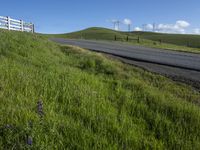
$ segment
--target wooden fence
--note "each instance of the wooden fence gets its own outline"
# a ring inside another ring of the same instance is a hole
[[[30,23],[27,23],[22,20],[18,20],[10,18],[11,17],[6,17],[0,16],[0,28],[10,30],[12,30],[26,32],[30,32],[34,33],[34,24]]]

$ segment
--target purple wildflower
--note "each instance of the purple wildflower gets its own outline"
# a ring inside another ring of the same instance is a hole
[[[28,136],[27,140],[27,144],[31,146],[33,144],[33,140],[32,137]]]
[[[39,102],[38,100],[37,107],[37,111],[41,118],[44,114],[43,111],[43,104],[41,100]]]

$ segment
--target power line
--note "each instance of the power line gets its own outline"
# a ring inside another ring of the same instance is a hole
[[[142,30],[145,31],[147,30],[147,24],[143,24],[142,26]]]
[[[117,32],[120,28],[120,23],[122,23],[118,20],[112,20],[112,22],[114,26],[114,30],[117,30]]]

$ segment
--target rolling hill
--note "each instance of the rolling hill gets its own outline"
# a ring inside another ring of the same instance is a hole
[[[76,47],[66,46],[61,46],[51,42],[42,35],[10,31],[0,30],[0,137],[0,149],[91,149],[142,149],[183,149],[187,150],[192,149],[198,149],[200,146],[200,93],[189,86],[179,83],[174,82],[169,79],[120,62],[111,58]]]
[[[70,33],[64,34],[59,34],[49,35],[47,36],[54,37],[67,38],[78,39],[82,38],[87,39],[106,40],[108,40],[112,41],[116,38],[114,37],[117,36],[117,38],[122,39],[126,39],[127,35],[125,32],[120,32],[104,28],[100,28],[94,27],[93,28],[89,28],[84,30]]]
[[[141,38],[150,40],[155,41],[160,41],[160,40],[165,43],[173,44],[182,46],[186,46],[194,48],[200,48],[200,35],[195,35],[179,34],[165,34],[161,33],[145,32],[132,32],[132,35],[135,36],[140,36]]]
[[[127,42],[127,35],[128,37],[128,43],[131,44],[135,44],[148,47],[158,48],[174,50],[191,52],[200,53],[200,35],[193,35],[173,34],[166,34],[147,32],[129,32],[131,33],[125,32],[121,32],[108,29],[104,28],[92,27],[94,28],[89,28],[84,30],[70,33],[62,34],[46,35],[47,37],[51,37],[77,39],[101,40],[112,41]],[[138,40],[139,37],[139,42]]]

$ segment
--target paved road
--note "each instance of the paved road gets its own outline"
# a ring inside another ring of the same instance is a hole
[[[151,71],[173,77],[200,83],[200,54],[194,54],[190,53],[180,52],[165,50],[158,49],[148,48],[137,46],[122,44],[117,43],[113,42],[93,41],[89,40],[71,40],[58,38],[54,38],[50,40],[52,40],[58,43],[62,44],[66,44],[78,46],[84,48],[91,50],[105,53],[110,54],[114,57],[118,58],[127,63],[136,65]]]

